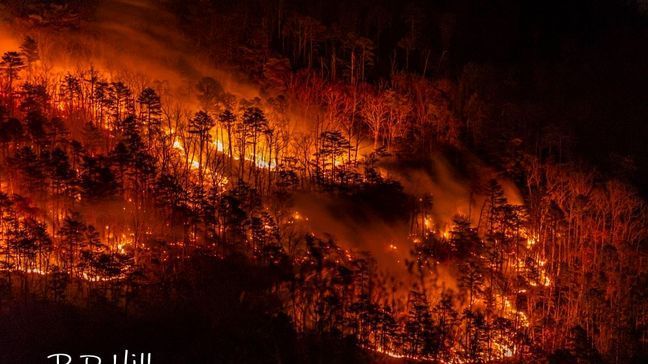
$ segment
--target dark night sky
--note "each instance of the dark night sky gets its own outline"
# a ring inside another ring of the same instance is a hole
[[[536,1],[497,0],[488,2],[465,0],[456,1],[398,2],[388,0],[360,1],[343,1],[287,2],[295,8],[327,23],[338,23],[350,18],[361,24],[362,16],[355,17],[344,13],[367,14],[376,8],[383,8],[389,15],[392,27],[385,31],[376,69],[381,70],[380,60],[387,60],[406,27],[403,22],[411,8],[418,9],[425,35],[432,49],[443,47],[437,23],[448,14],[452,14],[454,27],[445,72],[452,77],[458,78],[464,66],[470,63],[482,64],[498,69],[502,74],[511,73],[518,83],[514,98],[506,97],[498,102],[535,103],[543,110],[542,124],[560,125],[574,135],[577,154],[601,168],[617,173],[619,157],[632,156],[637,169],[633,176],[644,192],[648,193],[648,149],[644,145],[648,135],[648,100],[645,92],[648,79],[648,25],[646,13],[629,1],[593,0],[562,1],[558,0]],[[388,70],[389,65],[382,65],[382,70]]]

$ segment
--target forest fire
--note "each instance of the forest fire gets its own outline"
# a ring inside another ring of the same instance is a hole
[[[566,140],[568,125],[554,130],[540,106],[532,108],[519,84],[549,71],[533,69],[524,77],[467,62],[454,55],[452,28],[461,25],[444,5],[395,5],[383,23],[339,27],[314,10],[270,0],[256,16],[207,2],[99,1],[32,1],[0,3],[0,71],[0,304],[9,303],[0,313],[0,323],[11,322],[14,306],[45,307],[45,314],[65,309],[100,321],[117,311],[115,332],[135,319],[160,325],[142,335],[187,335],[184,321],[199,323],[205,333],[199,346],[210,353],[185,362],[377,362],[389,358],[398,362],[472,363],[527,362],[637,362],[644,358],[647,333],[645,290],[648,210],[642,193],[625,174],[591,167]],[[438,33],[438,54],[422,35]],[[400,25],[386,31],[392,15]],[[251,345],[263,350],[263,357],[254,356]],[[23,355],[9,352],[7,363]],[[435,14],[426,20],[416,13]]]

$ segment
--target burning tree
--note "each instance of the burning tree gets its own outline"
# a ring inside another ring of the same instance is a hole
[[[463,362],[533,361],[561,354],[583,361],[607,360],[621,362],[636,357],[646,314],[642,288],[645,272],[646,206],[641,194],[622,180],[563,159],[562,137],[526,148],[520,137],[491,155],[476,142],[487,133],[487,101],[482,83],[485,69],[466,66],[457,84],[440,76],[426,79],[431,50],[422,39],[416,14],[407,14],[407,35],[397,45],[405,52],[405,70],[395,70],[402,61],[394,50],[390,72],[383,83],[374,78],[380,38],[339,31],[312,17],[277,13],[276,18],[260,23],[278,32],[266,39],[263,28],[252,34],[245,56],[258,63],[249,78],[266,86],[258,96],[248,100],[212,76],[188,75],[191,87],[181,92],[135,75],[98,70],[94,68],[54,71],[44,66],[47,60],[35,38],[25,38],[20,52],[6,52],[0,62],[3,90],[0,99],[0,267],[5,281],[37,296],[74,304],[98,297],[130,312],[147,303],[180,300],[211,272],[236,266],[228,277],[238,279],[233,302],[252,307],[262,301],[272,302],[272,318],[281,317],[295,336],[348,340],[358,349],[375,354],[422,361]],[[428,166],[433,158],[449,159],[458,171],[444,182],[442,172]],[[273,43],[281,43],[282,59],[269,52]],[[326,206],[300,205],[317,197]],[[329,225],[334,235],[327,235],[319,225]],[[422,66],[422,75],[404,71]],[[342,78],[339,67],[346,66],[348,72]],[[343,220],[328,210],[344,213]],[[425,63],[417,66],[415,54]]]

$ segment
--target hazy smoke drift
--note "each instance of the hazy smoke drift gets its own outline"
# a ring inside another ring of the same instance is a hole
[[[81,21],[80,29],[57,29],[26,26],[14,21],[11,25],[0,26],[0,51],[18,50],[21,38],[28,34],[36,38],[39,43],[44,68],[50,74],[65,73],[78,70],[85,70],[92,66],[112,78],[127,81],[136,87],[157,86],[166,88],[173,97],[192,107],[198,107],[193,94],[196,82],[202,77],[212,77],[218,80],[227,91],[241,97],[250,98],[258,95],[258,88],[240,81],[232,72],[226,72],[214,67],[213,62],[202,58],[200,51],[182,36],[175,16],[153,1],[141,0],[108,0],[98,2],[94,19]]]
[[[315,194],[300,194],[295,199],[295,208],[309,218],[309,224],[312,231],[318,234],[330,234],[343,246],[357,250],[370,252],[377,260],[380,269],[384,269],[401,276],[405,268],[404,260],[408,258],[412,246],[410,226],[411,211],[404,211],[401,218],[385,220],[378,211],[372,211],[368,205],[351,206],[352,202],[343,197],[319,193]],[[469,172],[467,176],[460,176],[456,168],[439,152],[432,156],[427,165],[408,168],[395,163],[386,163],[381,167],[388,176],[401,184],[405,193],[414,198],[431,194],[433,201],[431,213],[434,227],[442,231],[448,231],[452,226],[452,219],[457,215],[470,216],[473,225],[477,224],[480,210],[485,198],[472,187],[481,184],[494,177],[495,173],[478,160],[469,156],[465,158]],[[499,182],[504,188],[509,203],[520,204],[521,200],[515,186],[509,181],[499,178]]]
[[[98,60],[105,62],[107,67],[118,65],[117,69],[134,70],[156,80],[167,81],[174,85],[178,93],[184,91],[191,93],[197,80],[206,76],[218,79],[226,90],[239,96],[249,98],[259,95],[257,89],[251,85],[243,83],[230,73],[215,68],[213,62],[202,58],[201,52],[181,35],[176,17],[153,1],[141,0],[109,0],[102,3],[97,10],[97,19],[89,27],[89,33],[94,36],[89,45]]]

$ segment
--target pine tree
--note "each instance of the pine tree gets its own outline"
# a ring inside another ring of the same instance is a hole
[[[148,145],[151,146],[154,138],[160,133],[160,126],[161,122],[160,118],[162,113],[161,106],[160,97],[153,88],[148,87],[143,89],[137,100],[140,106],[140,119],[143,121],[148,139]]]
[[[85,236],[87,228],[85,224],[81,220],[79,213],[75,213],[65,217],[62,225],[58,232],[59,242],[60,246],[56,248],[59,255],[59,262],[62,263],[64,271],[74,273],[79,262],[80,250],[86,246]]]
[[[203,180],[203,158],[207,144],[211,139],[210,131],[215,126],[215,122],[207,112],[203,111],[200,111],[195,114],[194,118],[190,120],[189,127],[189,133],[196,136],[199,144],[198,159],[198,170],[200,183],[202,184]]]
[[[323,168],[330,164],[331,168],[330,177],[331,181],[335,181],[336,171],[336,160],[341,156],[345,154],[350,147],[350,143],[344,137],[340,131],[325,131],[320,136],[320,148],[317,155],[322,158]]]
[[[40,56],[38,48],[38,44],[36,40],[30,36],[26,36],[21,44],[20,48],[21,54],[26,60],[30,66],[35,62],[40,60]]]
[[[230,168],[232,168],[233,162],[232,134],[232,129],[235,124],[237,119],[235,114],[227,107],[220,115],[219,113],[219,119],[220,123],[224,126],[227,133],[228,143],[228,152],[230,160]]]
[[[253,106],[245,108],[242,118],[242,122],[245,126],[245,129],[251,139],[250,143],[252,144],[252,168],[250,174],[257,166],[257,148],[259,137],[268,129],[268,122],[264,113],[260,108]]]
[[[5,79],[5,95],[8,97],[10,110],[11,112],[13,109],[13,94],[14,92],[13,87],[16,80],[19,80],[20,71],[26,66],[21,56],[18,52],[5,52],[0,61],[0,69],[4,73]]]

